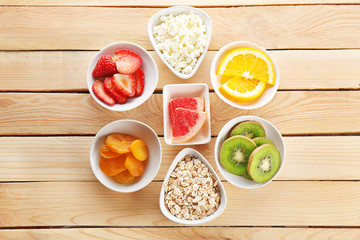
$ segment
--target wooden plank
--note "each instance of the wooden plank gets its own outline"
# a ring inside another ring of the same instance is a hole
[[[284,5],[307,4],[356,4],[360,3],[356,0],[277,0],[276,2],[272,0],[223,0],[221,1],[217,0],[213,1],[203,0],[199,0],[195,2],[190,0],[184,0],[180,2],[175,0],[169,0],[165,1],[161,0],[144,0],[140,2],[139,1],[125,0],[109,0],[103,1],[97,0],[93,1],[83,0],[28,0],[0,0],[0,6],[127,6],[131,7],[148,6],[155,6],[159,7],[166,6],[195,6],[199,7],[210,6],[214,7],[239,6],[267,5]]]
[[[1,110],[0,117],[0,135],[43,135],[56,134],[67,135],[96,134],[100,128],[112,121],[124,118],[142,121],[152,127],[158,135],[163,135],[162,104],[162,94],[153,94],[144,104],[133,110],[125,112],[113,112],[103,108],[94,101],[89,94],[65,93],[0,93],[0,106]],[[360,104],[359,91],[280,91],[269,104],[261,108],[253,110],[241,110],[230,106],[224,102],[214,93],[210,93],[212,135],[216,136],[225,123],[233,118],[244,115],[256,115],[271,121],[284,134],[329,134],[360,133]]]
[[[97,50],[112,42],[123,41],[135,42],[148,49],[153,49],[147,36],[146,25],[149,18],[160,9],[156,8],[108,8],[86,7],[0,7],[0,18],[2,23],[0,27],[0,50],[55,50],[66,49]],[[345,5],[339,6],[317,5],[315,6],[284,6],[280,7],[272,6],[261,7],[211,8],[203,9],[210,15],[213,25],[213,35],[210,46],[210,50],[217,50],[228,43],[237,40],[246,40],[258,43],[266,48],[274,49],[307,48],[360,48],[360,34],[358,30],[360,26],[360,17],[359,12],[360,6],[356,5],[350,6]]]
[[[60,226],[64,225],[73,226],[180,226],[163,217],[159,208],[159,194],[162,182],[151,182],[147,187],[135,193],[123,194],[112,191],[104,187],[98,182],[31,182],[29,183],[8,183],[0,185],[0,203],[2,207],[0,218],[3,227],[18,226]],[[248,190],[240,189],[228,183],[224,183],[228,200],[227,207],[221,216],[215,220],[204,225],[213,226],[347,226],[360,226],[359,214],[360,210],[359,198],[360,192],[359,182],[319,182],[315,181],[305,182],[273,182],[267,186],[256,190]]]
[[[282,228],[226,227],[191,227],[173,228],[89,228],[67,229],[26,229],[0,230],[0,238],[8,240],[29,239],[39,240],[46,239],[59,240],[66,239],[70,240],[87,239],[94,239],[110,240],[122,238],[135,239],[155,239],[159,240],[176,239],[195,239],[193,237],[207,239],[235,239],[258,240],[272,240],[279,239],[288,240],[292,239],[303,240],[328,239],[335,240],[355,240],[360,238],[360,229],[330,228]]]
[[[89,163],[89,151],[93,137],[0,137],[0,150],[1,154],[0,165],[0,181],[97,181],[91,170]],[[337,136],[333,137],[323,136],[318,137],[284,137],[287,150],[284,168],[276,180],[360,180],[359,172],[360,172],[360,136]],[[162,144],[162,164],[155,180],[162,180],[175,156],[184,146],[170,146],[164,143],[164,139],[161,136],[160,140]],[[205,145],[191,146],[204,155],[206,159],[210,162],[221,179],[224,179],[219,172],[215,162],[213,149],[215,144],[216,138],[212,138],[211,142]]]
[[[96,52],[76,51],[22,51],[16,52],[0,52],[0,64],[2,67],[0,70],[0,91],[87,91],[86,76],[88,65]],[[272,50],[271,53],[277,61],[280,71],[280,77],[281,77],[279,89],[360,89],[360,84],[358,76],[360,75],[360,50],[290,50],[286,51],[282,50]],[[194,83],[203,82],[207,83],[210,89],[213,90],[209,75],[211,62],[216,52],[214,51],[209,51],[206,56],[196,75],[190,79],[186,80],[186,83]],[[155,52],[150,52],[157,64],[159,73],[159,82],[156,90],[162,90],[164,85],[179,83],[179,79],[163,64]],[[18,71],[20,65],[22,71]]]

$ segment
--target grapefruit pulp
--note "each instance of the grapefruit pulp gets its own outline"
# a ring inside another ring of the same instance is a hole
[[[169,113],[170,121],[173,125],[175,118],[174,113],[177,108],[183,108],[191,110],[204,111],[204,98],[202,97],[187,97],[183,98],[175,98],[169,101]]]
[[[175,109],[173,114],[173,118],[172,139],[172,144],[182,143],[187,141],[194,137],[202,127],[206,119],[206,112],[201,111],[197,110],[192,110],[180,107]]]

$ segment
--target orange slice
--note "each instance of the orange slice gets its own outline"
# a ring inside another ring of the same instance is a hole
[[[275,85],[275,72],[273,64],[270,58],[263,52],[257,49],[251,48],[239,48],[231,51],[223,58],[218,67],[217,72],[218,75],[227,76],[235,76],[242,77],[246,79],[255,79],[271,85]],[[225,83],[222,80],[221,83]]]
[[[226,98],[232,101],[241,103],[244,102],[249,102],[256,99],[262,94],[266,87],[266,83],[262,81],[247,79],[240,77],[235,77],[229,80],[220,87],[219,90]]]

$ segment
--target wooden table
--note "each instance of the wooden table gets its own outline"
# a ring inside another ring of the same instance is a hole
[[[138,1],[124,0],[86,1],[34,0],[30,1],[0,0],[0,7],[0,235],[0,239],[118,239],[122,238],[187,239],[201,238],[254,239],[360,239],[360,21],[360,7],[358,0],[244,0],[204,1],[146,0]],[[219,218],[203,226],[191,227],[178,225],[166,219],[159,210],[158,197],[163,178],[173,158],[183,147],[166,145],[163,140],[162,101],[162,89],[165,84],[203,82],[210,87],[212,139],[208,145],[193,146],[202,153],[216,170],[213,150],[217,134],[225,123],[235,117],[249,114],[262,117],[275,124],[284,136],[287,149],[285,166],[275,181],[265,187],[254,190],[239,189],[224,181],[228,199],[227,208]],[[110,191],[99,183],[92,173],[89,162],[89,149],[91,141],[99,129],[108,123],[123,118],[135,119],[150,125],[160,137],[163,149],[163,162],[155,180],[137,193],[123,194]],[[115,41],[130,41],[149,49],[159,68],[159,83],[155,93],[142,105],[134,110],[122,113],[108,111],[97,104],[90,96],[86,84],[87,66],[97,50]],[[281,77],[280,87],[274,99],[266,106],[253,110],[241,110],[231,107],[218,98],[212,88],[209,76],[210,63],[217,50],[226,44],[237,40],[247,40],[260,44],[269,50],[278,63]],[[178,79],[166,67],[152,49],[146,33],[146,25],[149,18],[162,8],[178,4],[191,5],[202,8],[210,15],[213,25],[213,33],[209,51],[197,74],[189,80]]]

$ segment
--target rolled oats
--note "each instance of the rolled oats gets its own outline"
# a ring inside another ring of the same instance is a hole
[[[165,204],[171,214],[181,219],[192,220],[202,219],[214,213],[219,206],[220,202],[220,193],[217,181],[207,167],[198,159],[191,155],[186,155],[177,165],[171,175],[165,187]]]

